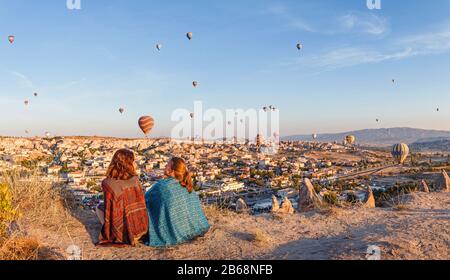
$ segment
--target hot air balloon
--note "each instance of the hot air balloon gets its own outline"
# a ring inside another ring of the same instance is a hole
[[[312,138],[315,139],[317,139],[317,134],[312,134]]]
[[[192,32],[188,32],[186,35],[189,40],[192,40],[193,36],[193,33]]]
[[[268,108],[267,107],[263,107],[264,112],[267,112]]]
[[[407,144],[401,143],[393,146],[392,151],[392,156],[397,160],[399,164],[403,164],[407,158],[409,154],[409,148]]]
[[[345,139],[348,144],[353,145],[355,143],[356,139],[357,138],[353,135],[347,135]]]
[[[24,131],[26,132],[24,133],[29,134],[29,131],[27,130]]]
[[[298,50],[304,49],[303,48],[303,44],[302,43],[298,43],[296,46]]]
[[[27,100],[24,101],[25,106],[28,106],[29,105],[29,101]]]
[[[379,119],[376,119],[376,122],[379,122]]]
[[[33,95],[36,97],[38,96],[38,93],[35,92]]]
[[[195,89],[198,85],[198,82],[197,81],[193,81],[192,84]]]
[[[50,138],[51,134],[48,132],[46,132],[45,135],[47,138]]]
[[[154,126],[154,120],[152,117],[148,116],[144,116],[140,118],[138,122],[139,126],[145,135],[148,135],[153,128]]]
[[[156,44],[156,47],[159,52],[162,48],[162,45],[160,44]]]
[[[193,119],[195,115],[194,113],[190,113],[190,117]]]
[[[8,37],[8,39],[11,44],[14,43],[15,40],[15,36],[11,35]]]
[[[125,110],[123,108],[119,108],[119,112],[122,114],[123,114]]]
[[[392,79],[392,83],[395,83],[395,79]]]
[[[437,112],[441,111],[440,110],[439,106],[437,109]]]

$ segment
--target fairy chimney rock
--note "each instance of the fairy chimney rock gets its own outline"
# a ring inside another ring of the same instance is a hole
[[[236,212],[239,213],[243,213],[248,211],[248,207],[245,201],[241,198],[236,202]]]
[[[299,193],[298,210],[302,212],[306,212],[314,209],[321,205],[322,201],[315,191],[314,187],[310,180],[307,178],[305,178],[301,187],[299,191]]]
[[[369,187],[367,191],[366,198],[364,202],[365,206],[365,207],[370,208],[374,208],[376,207],[375,198],[372,189]]]
[[[274,194],[272,197],[272,212],[276,212],[279,211],[280,208],[278,200]]]
[[[440,176],[437,181],[436,188],[437,191],[449,191],[450,189],[450,179],[446,171],[444,170],[442,170],[442,174]]]
[[[419,191],[422,192],[428,193],[430,192],[429,189],[428,185],[425,180],[422,180],[419,186]]]
[[[282,203],[281,207],[279,211],[282,213],[289,214],[294,214],[294,209],[291,202],[288,197],[285,197]]]

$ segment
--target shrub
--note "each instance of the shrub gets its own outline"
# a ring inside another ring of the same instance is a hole
[[[350,203],[357,203],[358,201],[358,199],[355,193],[351,192],[352,193],[347,193],[347,196],[346,201]]]
[[[332,192],[327,192],[323,197],[324,201],[329,204],[332,205],[338,205],[339,201],[336,193]]]
[[[13,205],[13,198],[10,190],[7,184],[0,184],[0,236],[3,236],[8,225],[17,218],[18,214]]]

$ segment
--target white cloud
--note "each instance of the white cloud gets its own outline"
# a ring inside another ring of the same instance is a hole
[[[347,32],[353,31],[377,36],[385,34],[389,31],[389,23],[386,18],[371,14],[366,14],[354,12],[350,12],[345,15],[338,17],[338,22],[340,27],[342,31]]]
[[[262,12],[263,14],[268,15],[276,16],[282,19],[287,22],[287,25],[292,28],[298,29],[304,31],[311,32],[315,32],[314,28],[303,19],[299,17],[296,17],[291,14],[286,6],[282,5],[278,4],[280,5],[273,5],[269,7]]]
[[[25,75],[19,72],[11,72],[11,74],[19,78],[20,84],[27,88],[33,89],[35,87],[32,81]]]
[[[388,42],[381,48],[356,46],[348,47],[342,47],[326,52],[300,58],[287,62],[281,64],[281,66],[290,67],[298,67],[302,66],[313,68],[321,71],[325,71],[364,64],[368,64],[379,63],[389,61],[405,59],[417,56],[440,54],[450,52],[450,25],[442,27],[439,30],[426,33],[403,37],[397,40]]]

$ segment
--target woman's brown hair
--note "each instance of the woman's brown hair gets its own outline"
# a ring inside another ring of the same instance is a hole
[[[135,163],[135,157],[133,152],[126,149],[122,149],[117,151],[114,155],[106,173],[106,177],[111,179],[120,180],[128,180],[137,175],[134,163]]]
[[[176,157],[175,157],[170,160],[172,164],[171,169],[172,169],[174,174],[174,178],[184,187],[188,190],[189,194],[190,192],[191,194],[194,189],[190,172],[188,171],[187,166],[184,160],[180,158]]]

